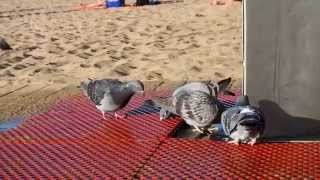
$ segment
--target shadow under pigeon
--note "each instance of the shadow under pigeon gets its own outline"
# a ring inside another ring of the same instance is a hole
[[[205,139],[218,140],[222,140],[227,137],[223,131],[221,123],[217,124],[213,124],[212,127],[218,127],[219,130],[218,131],[211,134],[208,132],[204,132],[202,135],[200,132],[193,130],[195,129],[184,122],[178,127],[177,127],[174,133],[172,133],[171,137],[176,138],[195,139]],[[233,102],[222,100],[219,101],[222,103],[224,110],[225,110],[234,106],[235,105],[234,102]],[[219,122],[221,117],[219,116],[218,115]]]
[[[197,139],[210,139],[219,140],[226,138],[220,127],[220,132],[216,134],[212,135],[207,132],[203,134],[200,133],[194,130],[195,129],[184,122],[180,124],[176,129],[170,136],[174,138],[178,138]],[[153,101],[149,99],[144,101],[143,104],[127,112],[126,111],[126,115],[133,116],[144,115],[149,114],[153,114],[155,113],[159,115],[160,107],[156,106]],[[225,109],[227,109],[234,106],[234,102],[226,101],[222,100],[221,102],[223,105]],[[172,114],[167,118],[174,117],[176,116]],[[162,120],[165,121],[167,120]]]
[[[320,119],[318,120],[305,117],[296,117],[289,114],[276,103],[269,100],[262,100],[258,102],[259,107],[264,114],[266,121],[266,127],[262,138],[266,141],[311,141],[320,140]]]
[[[211,135],[207,132],[206,132],[202,134],[200,132],[193,130],[195,129],[184,122],[182,124],[176,128],[175,133],[174,131],[171,135],[171,137],[176,138],[194,139],[208,139],[210,136]]]
[[[153,100],[145,100],[142,105],[139,106],[125,113],[128,114],[126,115],[133,116],[149,114],[159,113],[160,109],[159,107],[155,106],[153,102],[151,101]]]

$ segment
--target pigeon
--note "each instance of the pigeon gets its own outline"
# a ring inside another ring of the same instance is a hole
[[[105,112],[113,112],[115,117],[116,118],[120,117],[116,112],[123,108],[127,105],[131,98],[135,93],[144,94],[144,84],[140,81],[132,81],[122,82],[116,79],[109,79],[95,80],[89,79],[89,83],[81,82],[80,86],[85,94],[91,101],[95,103],[96,106],[102,113],[103,118],[105,119]]]
[[[215,97],[218,96],[219,93],[224,92],[225,92],[227,88],[231,82],[231,78],[230,77],[220,81],[217,83],[213,81],[198,81],[190,82],[181,86],[176,89],[175,90],[172,95],[173,99],[171,100],[176,101],[175,99],[183,94],[188,93],[195,91],[201,91],[206,93],[210,95]],[[160,111],[159,116],[160,114],[160,120],[162,120],[167,118],[173,113],[166,109],[167,106],[168,109],[168,105],[166,105],[166,107],[162,107],[160,105]],[[231,92],[228,94],[232,94]]]
[[[236,102],[236,106],[230,108],[223,112],[221,116],[221,120],[222,126],[224,133],[232,139],[229,143],[237,144],[242,143],[247,143],[252,145],[256,143],[261,136],[264,130],[265,126],[265,121],[264,117],[262,113],[259,109],[255,107],[250,105],[248,96],[240,96]]]
[[[11,50],[12,49],[9,44],[5,41],[5,39],[0,37],[0,49],[5,50]]]
[[[159,106],[164,108],[170,112],[181,117],[187,124],[195,128],[199,133],[203,134],[205,130],[210,131],[209,127],[214,123],[216,123],[219,119],[217,118],[220,111],[220,104],[217,98],[205,92],[196,90],[198,91],[186,92],[176,97],[156,97],[152,98],[153,102]]]

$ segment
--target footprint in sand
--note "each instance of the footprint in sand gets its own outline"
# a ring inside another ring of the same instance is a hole
[[[142,42],[134,42],[133,41],[132,46],[137,47],[143,44]]]
[[[42,39],[46,37],[47,36],[37,33],[35,33],[35,35],[37,38],[41,38]]]
[[[201,68],[197,66],[193,66],[192,68],[191,66],[191,71],[197,72],[201,72],[203,70]]]
[[[82,68],[88,68],[92,66],[89,64],[80,64],[79,66]]]
[[[30,62],[26,63],[26,65],[31,66],[35,66],[37,64],[35,63],[28,63]]]
[[[169,61],[170,60],[174,60],[178,57],[177,53],[169,53],[168,56]]]
[[[163,77],[161,73],[154,71],[152,71],[148,73],[147,76],[147,80],[163,80]]]
[[[35,69],[30,75],[29,73],[29,76],[33,76],[41,72],[45,73],[43,74],[48,74],[55,73],[60,71],[64,71],[62,70],[60,70],[52,68],[37,68],[39,69]]]
[[[125,51],[122,51],[121,54],[120,58],[123,59],[128,59],[129,58],[128,54],[127,56]]]
[[[83,59],[89,59],[92,55],[92,54],[84,52],[77,55],[77,56]]]
[[[94,53],[98,51],[98,49],[90,49],[90,52]]]
[[[45,65],[49,65],[55,67],[59,67],[64,65],[68,63],[58,62],[50,62]]]
[[[142,37],[150,37],[153,36],[149,34],[144,32],[139,32],[139,35]]]
[[[135,32],[135,29],[131,27],[128,27],[128,31],[131,32]]]
[[[96,62],[96,63],[92,65],[96,68],[101,69],[106,67],[107,68],[111,66],[113,64],[109,61],[98,61],[100,62]]]
[[[23,57],[26,58],[31,57],[33,55],[26,53],[28,52],[23,52]]]
[[[188,50],[183,49],[178,51],[178,55],[184,55],[188,53],[186,51]]]
[[[171,25],[167,25],[166,28],[166,30],[171,31],[173,30],[171,29],[173,29]]]
[[[135,49],[134,47],[128,46],[127,47],[123,47],[123,51],[131,51]]]
[[[191,44],[188,48],[190,49],[197,48],[201,47],[201,46],[195,43]]]
[[[29,52],[39,48],[39,46],[31,46],[24,48],[29,51]]]
[[[50,40],[53,42],[60,40],[59,39],[55,37],[51,37]]]
[[[116,57],[118,56],[111,55],[110,57],[112,62],[116,62],[122,59],[120,58],[122,57]]]
[[[214,75],[218,78],[223,78],[224,77],[223,74],[219,73],[220,72],[215,72]]]
[[[231,49],[235,50],[233,51],[240,52],[240,47],[236,46]]]
[[[80,44],[78,47],[79,49],[84,50],[91,48],[90,47],[90,45],[86,44]]]
[[[50,46],[48,52],[48,53],[53,54],[58,54],[62,52],[63,50],[64,52],[64,48],[63,48],[59,46]]]
[[[110,54],[113,55],[117,53],[117,51],[115,50],[110,50],[106,51],[106,54]]]
[[[12,66],[10,64],[6,63],[2,64],[0,64],[0,69],[7,69],[5,68]]]
[[[153,46],[159,48],[165,48],[166,46],[166,44],[162,41],[158,41],[154,42]]]
[[[0,77],[14,77],[16,76],[12,73],[10,72],[12,71],[7,70],[2,74],[0,74]]]
[[[46,58],[42,56],[34,56],[33,54],[32,58],[36,60],[42,60]]]
[[[152,45],[153,42],[147,42],[145,45],[147,46]]]
[[[147,57],[143,57],[139,60],[144,61],[151,61],[151,59]]]
[[[130,40],[129,36],[128,36],[125,34],[121,34],[119,35],[120,41],[121,42],[127,44],[131,43],[130,42]]]
[[[16,65],[12,68],[16,70],[21,70],[26,68],[28,67],[22,64],[17,64],[19,65]]]
[[[72,54],[77,54],[78,53],[77,49],[73,49],[75,50],[68,50],[67,53]]]
[[[129,40],[123,39],[124,40],[120,40],[120,42],[125,44],[129,44],[131,42]]]
[[[21,62],[24,58],[19,56],[15,56],[17,57],[14,57],[5,61],[9,62],[7,63],[16,63]]]
[[[130,75],[130,71],[133,69],[137,69],[137,67],[132,65],[129,63],[125,63],[120,65],[119,65],[115,67],[112,71],[113,74],[116,74],[122,76],[126,76]]]
[[[194,15],[197,17],[205,17],[205,15],[197,13],[197,14]]]

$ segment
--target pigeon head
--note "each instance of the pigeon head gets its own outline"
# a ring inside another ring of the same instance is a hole
[[[160,113],[159,111],[160,120],[162,120],[167,119],[170,115],[171,113],[170,112],[166,110],[161,108]]]
[[[261,134],[261,127],[260,123],[251,121],[244,121],[240,123],[239,123],[237,127],[236,126],[236,131],[235,131],[230,135],[233,139],[234,137],[232,136],[235,136],[243,142],[246,143],[252,140],[253,139],[257,139]]]
[[[93,81],[92,79],[88,79],[88,81],[83,81],[80,83],[80,87],[83,93],[87,96],[88,96],[88,87],[89,83]]]
[[[80,87],[83,93],[87,96],[88,96],[87,92],[88,88],[88,83],[86,82],[81,82],[80,85]]]
[[[212,89],[213,93],[214,91],[216,96],[217,95],[222,92],[226,90],[229,86],[231,82],[231,77],[224,79],[218,82],[217,83],[213,81],[209,81],[208,84],[208,86]]]
[[[128,81],[127,83],[127,87],[131,88],[135,93],[139,93],[143,95],[144,95],[144,85],[141,81],[137,80],[133,80],[135,81]]]
[[[264,127],[263,120],[261,119],[262,117],[260,114],[254,111],[253,111],[249,114],[241,114],[240,116],[241,120],[239,121],[237,125],[233,131],[230,136],[233,138],[235,137],[246,143],[247,142],[251,141],[252,139],[256,139],[262,134]]]

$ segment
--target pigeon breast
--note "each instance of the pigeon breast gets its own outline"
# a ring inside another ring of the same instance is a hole
[[[262,114],[255,108],[251,106],[238,106],[230,108],[223,113],[222,116],[221,120],[222,126],[226,134],[226,135],[230,135],[236,128],[240,123],[245,121],[248,123],[254,123],[259,125],[263,129],[264,124],[264,120]]]

